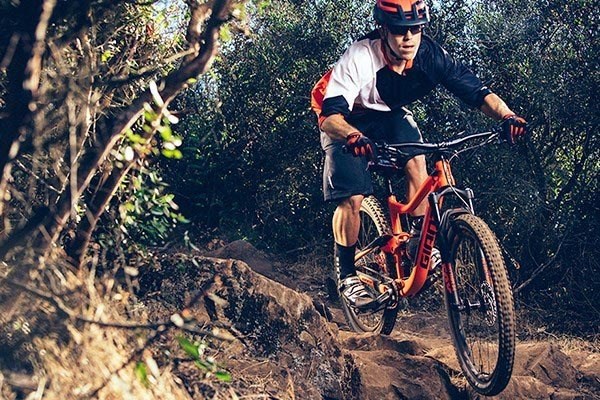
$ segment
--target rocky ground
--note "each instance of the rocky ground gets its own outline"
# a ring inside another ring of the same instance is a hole
[[[321,274],[309,271],[299,271],[271,260],[246,242],[239,241],[195,258],[193,267],[188,259],[183,259],[175,274],[167,267],[153,296],[147,296],[146,303],[154,316],[166,315],[176,309],[200,282],[208,283],[208,291],[221,301],[203,300],[194,311],[209,323],[236,327],[241,339],[235,340],[220,352],[223,363],[237,381],[238,391],[253,388],[267,398],[284,399],[471,399],[481,398],[466,383],[459,369],[445,324],[444,310],[432,308],[417,313],[408,309],[401,313],[394,332],[387,336],[353,333],[348,330],[340,309],[328,298]],[[504,392],[493,398],[502,399],[600,399],[600,353],[580,348],[571,349],[549,341],[519,341],[512,381]],[[208,395],[200,388],[194,388],[187,382],[192,398]],[[186,366],[173,372],[186,382]],[[156,353],[160,358],[160,347]]]
[[[78,317],[57,312],[58,298],[43,301],[37,296],[19,296],[20,303],[5,293],[4,303],[21,312],[12,317],[0,312],[0,400],[32,399],[63,400],[79,399],[168,400],[205,399],[224,400],[253,399],[298,400],[473,399],[481,398],[468,386],[459,369],[447,330],[445,313],[434,290],[414,299],[402,311],[391,335],[356,334],[348,329],[338,304],[328,293],[325,276],[328,261],[308,258],[292,265],[274,260],[242,240],[226,245],[219,243],[210,251],[168,251],[160,254],[132,284],[138,287],[136,300],[129,299],[131,289],[114,290],[114,281],[98,279],[95,275],[81,276],[65,267],[62,284],[81,297],[83,314]],[[549,335],[537,341],[526,340],[525,323],[520,323],[514,374],[507,388],[496,399],[600,399],[600,356],[598,343],[559,341]],[[190,317],[201,322],[202,334],[176,329],[122,328],[131,325],[177,320],[174,316]],[[113,327],[84,321],[117,321]],[[70,297],[69,304],[76,309],[78,302]]]

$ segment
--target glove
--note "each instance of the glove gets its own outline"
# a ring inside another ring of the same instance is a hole
[[[514,114],[508,114],[503,117],[502,128],[502,138],[512,145],[515,144],[517,139],[523,137],[527,132],[527,121],[521,117]]]
[[[372,141],[361,133],[357,131],[349,134],[346,138],[346,147],[348,151],[356,157],[365,156],[371,160],[375,158],[375,147]]]

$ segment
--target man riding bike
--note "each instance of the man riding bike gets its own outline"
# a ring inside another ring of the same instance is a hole
[[[317,115],[325,158],[323,177],[324,200],[338,202],[332,221],[335,244],[335,268],[339,275],[339,290],[349,303],[359,308],[368,306],[374,300],[357,277],[354,265],[354,258],[360,223],[359,212],[362,200],[374,192],[367,167],[368,159],[372,158],[375,147],[372,140],[384,141],[391,143],[422,142],[422,137],[410,111],[403,106],[423,97],[440,84],[468,105],[497,120],[502,120],[506,139],[511,143],[526,132],[526,121],[512,112],[505,102],[487,87],[467,68],[455,59],[423,32],[430,19],[428,7],[423,0],[375,0],[374,17],[377,25],[376,29],[352,44],[330,71],[323,76],[312,90],[311,105]],[[407,177],[407,197],[411,198],[427,176],[425,156],[420,155],[407,158],[404,169]],[[426,206],[425,201],[413,212],[410,232],[413,238],[408,242],[409,256],[416,250]]]

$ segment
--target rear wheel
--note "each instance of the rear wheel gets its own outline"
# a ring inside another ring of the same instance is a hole
[[[507,385],[511,376],[514,358],[515,344],[515,319],[512,293],[503,257],[496,237],[486,224],[479,218],[470,214],[462,214],[453,220],[450,241],[451,271],[444,271],[446,305],[450,322],[450,328],[460,365],[468,381],[478,393],[490,396],[500,393]]]
[[[345,302],[343,296],[340,296],[344,314],[348,323],[352,329],[358,332],[369,332],[389,334],[393,329],[398,311],[397,303],[394,307],[373,311],[360,311]],[[363,200],[360,211],[361,223],[357,245],[357,253],[363,249],[376,238],[391,232],[384,212],[380,204],[374,197],[370,196]],[[363,272],[370,274],[365,268],[368,268],[393,277],[395,270],[393,256],[386,254],[380,250],[376,250],[359,260],[356,264],[357,273]]]

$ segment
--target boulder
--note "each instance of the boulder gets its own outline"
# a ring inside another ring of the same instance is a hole
[[[226,346],[219,359],[232,375],[234,381],[257,393],[283,399],[331,400],[440,399],[479,399],[484,398],[469,387],[460,370],[446,326],[444,315],[402,317],[392,335],[359,334],[340,330],[344,325],[338,317],[334,319],[338,324],[330,322],[318,313],[313,299],[265,276],[277,276],[277,272],[269,258],[245,242],[239,241],[212,252],[214,256],[244,258],[251,266],[244,261],[178,254],[175,262],[162,261],[160,270],[152,274],[153,279],[144,302],[156,320],[181,310],[191,298],[200,298],[191,311],[196,318],[210,326],[228,327],[236,336],[236,340]],[[536,342],[518,344],[512,381],[496,399],[592,399],[598,387],[599,356],[583,353],[574,359],[552,344]],[[177,367],[173,372],[185,382],[195,382],[193,372]],[[191,390],[192,398],[207,396],[204,392]],[[342,311],[330,304],[332,313],[337,316]]]
[[[227,347],[227,357],[222,361],[234,379],[257,383],[257,391],[261,391],[259,382],[268,382],[269,391],[273,393],[287,393],[291,390],[294,395],[289,398],[308,399],[358,399],[356,368],[353,359],[344,353],[336,339],[338,327],[327,322],[316,310],[310,297],[295,291],[256,273],[243,261],[200,257],[188,257],[181,255],[177,264],[162,270],[163,279],[158,296],[144,300],[157,319],[180,310],[190,298],[202,294],[201,299],[191,310],[196,318],[213,326],[231,326],[233,331],[238,333],[238,339]]]

